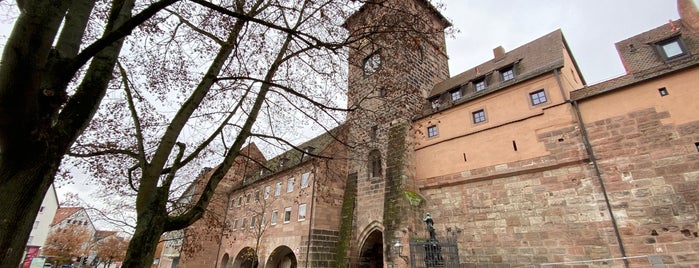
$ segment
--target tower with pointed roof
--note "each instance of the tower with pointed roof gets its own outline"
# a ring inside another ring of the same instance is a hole
[[[412,161],[411,120],[423,107],[425,98],[434,85],[449,77],[444,32],[451,24],[427,1],[422,0],[400,1],[384,1],[368,2],[344,23],[354,43],[349,50],[348,105],[353,111],[348,115],[349,141],[351,147],[349,155],[349,189],[356,189],[354,214],[342,222],[346,229],[351,223],[352,236],[347,240],[350,245],[349,253],[351,265],[370,265],[388,262],[398,266],[406,264],[391,251],[391,245],[406,238],[410,235],[408,230],[414,230],[421,213],[419,206],[411,206],[405,195],[417,191],[414,187],[414,161]]]

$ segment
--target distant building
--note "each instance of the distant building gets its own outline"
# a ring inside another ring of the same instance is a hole
[[[31,263],[31,258],[38,256],[41,256],[41,249],[44,245],[50,230],[50,226],[52,222],[59,205],[55,189],[52,184],[45,195],[35,221],[27,243],[27,247],[25,251],[25,263]]]
[[[253,267],[256,262],[262,267],[426,267],[424,240],[428,237],[423,217],[430,212],[437,238],[442,242],[445,267],[606,266],[656,266],[686,267],[699,265],[698,231],[699,203],[699,12],[691,0],[677,0],[680,18],[615,44],[628,74],[597,84],[588,86],[560,29],[509,51],[501,47],[493,49],[493,58],[450,78],[443,30],[451,25],[425,0],[388,0],[379,5],[369,2],[344,22],[351,34],[360,34],[376,21],[390,25],[412,25],[425,35],[409,36],[386,33],[361,41],[349,50],[348,105],[363,107],[350,113],[345,124],[267,161],[253,145],[245,152],[257,161],[239,161],[226,177],[208,216],[183,232],[183,244],[174,267]],[[425,16],[400,16],[416,12]]]

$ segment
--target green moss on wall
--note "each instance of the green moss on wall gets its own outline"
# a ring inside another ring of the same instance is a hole
[[[418,208],[422,205],[422,203],[424,200],[424,198],[419,194],[409,190],[404,190],[404,195],[406,199],[407,199],[411,206]]]
[[[351,235],[354,211],[354,206],[357,193],[357,174],[353,173],[348,176],[343,197],[342,214],[342,220],[339,232],[339,239],[334,260],[332,267],[339,268],[344,268],[348,266],[347,261],[348,252],[350,247]]]

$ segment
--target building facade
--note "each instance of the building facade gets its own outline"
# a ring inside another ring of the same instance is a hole
[[[45,195],[38,213],[28,240],[23,263],[23,267],[28,267],[34,257],[42,256],[41,249],[43,248],[49,233],[52,222],[59,206],[56,192],[54,187],[52,184]]]
[[[510,51],[495,47],[492,59],[450,78],[443,32],[450,24],[426,0],[388,1],[381,5],[367,4],[344,23],[350,35],[362,36],[365,25],[398,25],[410,22],[414,35],[386,32],[358,42],[349,52],[348,107],[357,108],[342,126],[268,161],[258,153],[259,166],[238,167],[220,194],[217,219],[225,224],[211,232],[190,237],[199,245],[181,251],[180,267],[305,267],[424,267],[424,260],[414,257],[422,248],[410,248],[411,242],[426,239],[424,214],[431,213],[437,239],[456,243],[459,267],[494,266],[501,267],[562,265],[646,267],[658,263],[674,267],[699,266],[699,104],[699,13],[691,0],[677,0],[681,18],[615,44],[628,74],[594,85],[587,85],[560,29]],[[184,231],[204,230],[208,223]],[[403,14],[420,14],[419,19]]]

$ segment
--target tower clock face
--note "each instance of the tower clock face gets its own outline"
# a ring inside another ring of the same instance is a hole
[[[379,52],[377,51],[372,54],[366,58],[365,58],[363,67],[365,76],[368,76],[378,71],[381,66],[381,56]]]

